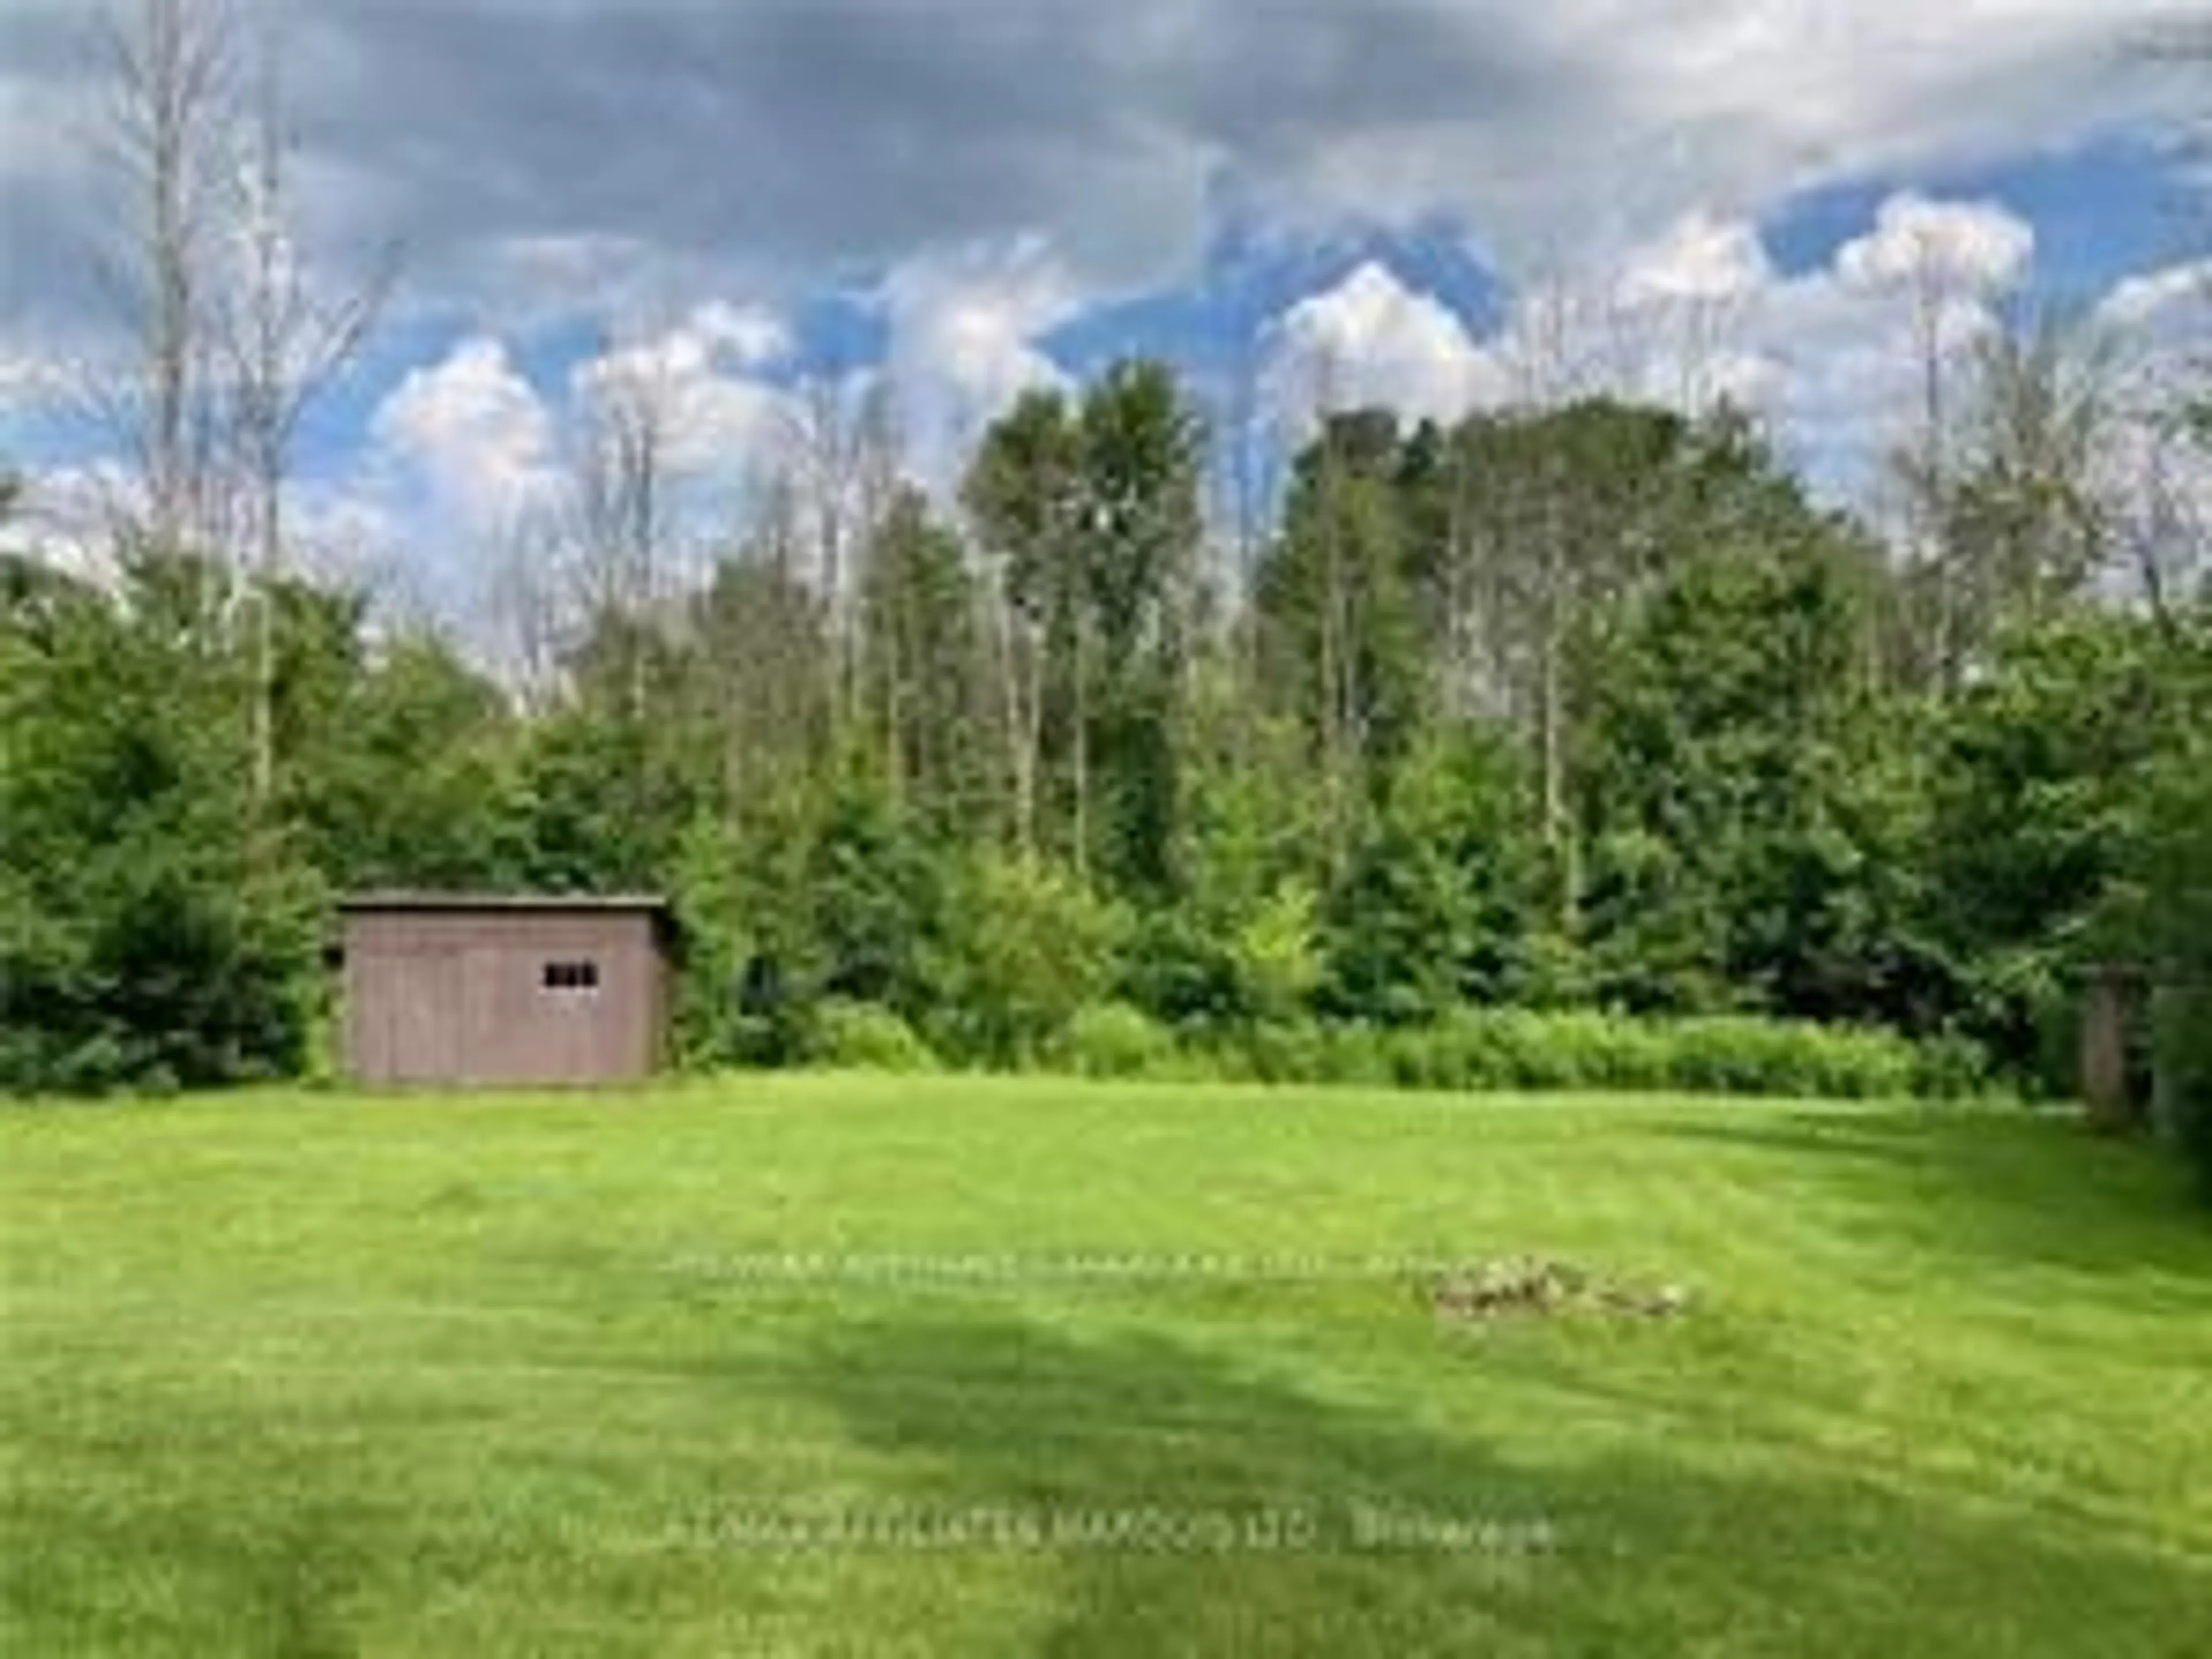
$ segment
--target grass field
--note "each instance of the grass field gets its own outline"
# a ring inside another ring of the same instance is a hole
[[[1000,1082],[790,1079],[695,1085],[624,1103],[361,1101],[319,1096],[0,1114],[0,1652],[16,1654],[1026,1654],[2185,1656],[2212,1654],[2212,1231],[2155,1157],[2019,1114],[1645,1102],[1528,1102]],[[1413,1263],[1532,1253],[1693,1296],[1671,1321],[1579,1313],[1442,1323],[1419,1293]]]

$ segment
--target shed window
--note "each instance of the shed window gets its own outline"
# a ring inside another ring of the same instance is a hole
[[[567,962],[550,962],[544,964],[542,975],[542,988],[548,992],[593,992],[599,988],[598,963],[591,961],[570,961]]]

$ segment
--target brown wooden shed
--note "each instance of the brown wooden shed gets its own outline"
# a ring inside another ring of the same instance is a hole
[[[659,898],[388,893],[362,895],[342,902],[343,1062],[349,1077],[363,1084],[464,1086],[601,1085],[643,1079],[659,1069],[666,1058],[672,977],[672,933],[667,905]]]

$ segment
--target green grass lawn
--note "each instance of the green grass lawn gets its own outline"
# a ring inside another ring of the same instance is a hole
[[[2155,1156],[2021,1114],[1669,1102],[1528,1102],[1017,1082],[781,1078],[596,1103],[279,1097],[0,1113],[0,1653],[1029,1655],[2212,1655],[2212,1231]],[[1653,1322],[1585,1314],[1443,1324],[1390,1261],[1536,1253],[1695,1296],[1686,1317]],[[1498,1549],[1416,1522],[1551,1528],[1551,1550]],[[1110,1534],[1029,1540],[1018,1528],[1066,1523]]]

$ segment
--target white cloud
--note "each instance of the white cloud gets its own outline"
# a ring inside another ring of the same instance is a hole
[[[1883,204],[1869,234],[1844,245],[1828,264],[1794,275],[1778,270],[1758,229],[1750,221],[1698,209],[1609,265],[1520,288],[1495,331],[1477,338],[1441,301],[1410,289],[1379,264],[1363,266],[1337,287],[1292,306],[1278,322],[1272,372],[1276,387],[1301,389],[1280,405],[1293,414],[1312,404],[1317,370],[1325,366],[1337,405],[1380,401],[1412,414],[1455,414],[1472,405],[1551,402],[1604,392],[1696,410],[1723,398],[1765,418],[1828,495],[1863,493],[1919,407],[1921,349],[1907,277],[1924,258],[1957,284],[1945,297],[1939,348],[1954,368],[1996,318],[1997,301],[2027,276],[2034,242],[2027,223],[1992,204],[1935,201],[1906,193]],[[2124,290],[2112,303],[2136,307],[2185,292],[2183,278],[2168,272],[2139,290]]]
[[[121,464],[106,459],[29,468],[24,474],[25,490],[17,521],[9,526],[11,536],[56,567],[88,580],[102,580],[112,574],[112,554],[116,527],[137,516],[143,494]]]
[[[1437,297],[1409,288],[1385,265],[1370,260],[1359,265],[1334,288],[1291,307],[1278,324],[1267,374],[1271,401],[1282,418],[1296,424],[1318,407],[1337,409],[1381,404],[1416,417],[1452,420],[1503,389],[1498,366],[1478,347],[1458,315]]]
[[[51,379],[50,367],[30,351],[10,346],[5,340],[0,340],[0,404],[12,405],[40,399],[45,396]]]
[[[726,354],[737,366],[754,369],[768,368],[790,356],[796,349],[796,340],[787,323],[773,310],[760,305],[737,305],[716,300],[700,307],[692,315],[690,328],[711,348]]]
[[[301,480],[289,493],[289,516],[293,556],[299,564],[319,579],[343,582],[365,581],[402,553],[411,539],[399,508],[369,477],[349,477]]]
[[[1082,309],[1083,299],[1065,269],[1036,239],[1024,238],[910,262],[892,273],[880,295],[888,330],[886,364],[914,464],[923,477],[942,483],[951,476],[962,450],[985,425],[1030,389],[1066,387],[1070,379],[1041,344],[1042,337]]]
[[[796,346],[787,325],[770,310],[718,301],[705,303],[665,332],[608,351],[578,366],[571,376],[571,405],[582,413],[598,400],[641,399],[664,424],[667,465],[678,473],[740,478],[777,434],[788,413],[787,394],[761,374],[788,360]]]
[[[2170,128],[2182,119],[2191,94],[2178,77],[2163,76],[2129,45],[2174,8],[2168,0],[1559,0],[1540,8],[1501,3],[1426,7],[1469,39],[1519,45],[1526,81],[1445,109],[1339,128],[1291,150],[1272,175],[1285,209],[1324,224],[1346,213],[1401,221],[1443,210],[1462,214],[1510,276],[1619,255],[1694,209],[1755,221],[1794,196],[1826,184],[1966,170],[2036,153],[2062,153],[2091,136]]]
[[[2212,382],[2212,258],[2203,258],[2139,274],[2118,283],[2096,307],[2095,320],[2112,336],[2124,405],[2142,413],[2146,428],[2170,426],[2169,416],[2186,398],[2202,398]],[[2160,469],[2186,478],[2195,522],[2212,538],[2212,459],[2200,446],[2166,447],[2172,453],[2140,455],[2137,472],[2154,460]]]
[[[574,364],[556,393],[541,392],[520,368],[506,342],[486,333],[465,337],[438,360],[411,370],[368,418],[369,447],[357,466],[343,465],[303,496],[301,517],[337,568],[369,572],[383,587],[395,584],[431,607],[467,607],[482,599],[465,567],[532,516],[551,524],[572,501],[576,453],[586,436],[595,403],[647,399],[661,424],[663,478],[672,554],[680,556],[695,532],[728,525],[752,470],[782,441],[790,397],[773,379],[797,349],[788,324],[768,308],[715,300],[699,305],[664,330],[639,336]]]
[[[1763,409],[1779,397],[1783,373],[1761,327],[1762,310],[1782,285],[1755,226],[1699,210],[1608,264],[1565,276],[1529,282],[1512,294],[1498,328],[1480,338],[1438,297],[1414,289],[1378,261],[1362,264],[1338,286],[1292,305],[1275,324],[1268,373],[1273,404],[1297,425],[1319,400],[1338,407],[1382,404],[1413,416],[1449,419],[1476,407],[1550,404],[1604,392],[1703,410],[1724,396],[1741,405]]]
[[[426,487],[434,505],[473,535],[489,534],[551,488],[556,477],[555,419],[538,392],[515,368],[502,341],[481,334],[461,341],[441,362],[411,371],[376,410],[370,423],[373,440]]]
[[[1848,284],[1868,289],[1899,289],[1932,282],[1942,290],[1972,294],[2005,289],[2019,283],[2033,258],[2036,243],[2032,226],[2001,205],[1984,202],[1938,202],[1909,191],[1882,203],[1873,230],[1844,246],[1836,260],[1837,274]]]
[[[2212,310],[2212,257],[2173,265],[2126,278],[2118,284],[2099,306],[2099,315],[2108,324],[2124,328],[2154,328],[2180,320],[2201,319]]]
[[[1886,456],[1914,433],[1923,410],[1928,322],[1940,361],[1955,378],[1980,339],[1998,325],[2000,307],[2031,276],[2036,246],[2031,226],[1998,204],[1934,200],[1906,192],[1883,203],[1869,233],[1843,246],[1830,265],[1774,283],[1761,301],[1755,337],[1782,370],[1772,414],[1817,481],[1836,494],[1862,497],[1879,485]]]
[[[1618,289],[1623,301],[1631,307],[1738,301],[1756,295],[1773,280],[1773,270],[1756,227],[1742,221],[1724,219],[1703,208],[1692,210],[1648,246],[1632,251]]]
[[[1591,381],[1623,393],[1694,410],[1723,397],[1761,416],[1829,495],[1857,497],[1874,483],[1886,453],[1907,434],[1922,402],[1924,297],[1935,298],[1936,347],[1954,372],[1997,319],[2000,303],[2029,279],[2036,247],[2032,226],[1995,202],[1937,199],[1906,191],[1881,202],[1867,232],[1843,244],[1826,265],[1793,273],[1780,272],[1752,221],[1699,209],[1624,258],[1619,277],[1581,283],[1610,296],[1605,304],[1568,305],[1570,329],[1544,313],[1541,291],[1522,298],[1496,350],[1510,356],[1563,332],[1584,343],[1570,358],[1583,372],[1565,389],[1588,392]]]

